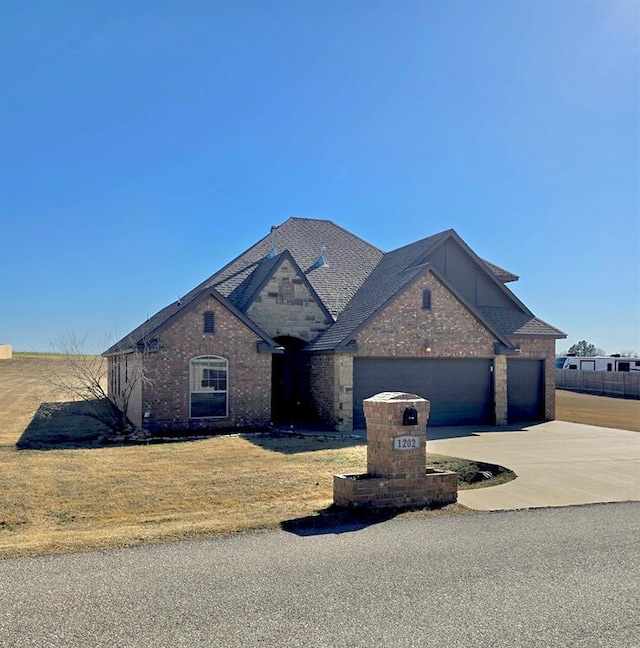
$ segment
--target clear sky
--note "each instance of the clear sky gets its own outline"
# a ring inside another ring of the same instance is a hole
[[[640,4],[637,0],[524,2],[364,1],[124,2],[0,1],[0,341],[20,350],[48,351],[68,331],[87,338],[90,349],[103,350],[105,335],[114,341],[203,280],[292,215],[329,219],[386,251],[452,227],[479,255],[522,277],[509,287],[536,315],[568,333],[557,350],[585,338],[608,353],[640,348],[640,127]]]

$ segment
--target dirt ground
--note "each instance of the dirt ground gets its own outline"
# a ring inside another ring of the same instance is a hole
[[[636,431],[640,431],[640,400],[623,399],[579,393],[563,390],[556,390],[556,418],[560,420],[598,426]]]

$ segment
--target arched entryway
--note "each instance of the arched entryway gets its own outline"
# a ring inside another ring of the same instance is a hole
[[[309,373],[308,364],[309,354],[303,350],[308,342],[288,335],[274,338],[285,349],[283,354],[273,355],[272,372],[272,420],[277,425],[290,425],[308,422],[312,419],[312,410],[310,405],[309,388]]]

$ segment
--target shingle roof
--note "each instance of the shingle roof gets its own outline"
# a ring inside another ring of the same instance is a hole
[[[525,312],[515,309],[500,307],[494,307],[478,306],[477,309],[501,334],[508,336],[521,335],[530,336],[566,337],[563,332],[538,318],[529,312]]]
[[[369,276],[358,292],[339,317],[335,324],[326,331],[314,342],[307,346],[307,350],[329,350],[349,342],[349,336],[414,278],[424,271],[424,264],[415,265],[427,252],[444,239],[448,232],[444,232],[421,240],[385,254],[375,269]]]
[[[454,238],[468,248],[453,230],[448,230],[385,254],[381,261],[337,320],[335,324],[306,348],[311,351],[327,351],[349,344],[351,336],[376,312],[403,289],[412,279],[429,268],[484,325],[507,344],[506,335],[528,335],[562,337],[563,333],[535,317],[507,288],[500,285],[513,301],[513,308],[480,308],[469,303],[434,268],[430,268],[430,256],[447,238]],[[502,283],[505,276],[516,277],[506,271],[479,258],[469,249],[470,254]]]
[[[229,298],[239,309],[244,310],[247,304],[255,293],[269,277],[282,259],[283,253],[281,253],[269,258],[265,258],[258,263],[252,273],[246,276],[246,278],[230,293]]]
[[[287,220],[276,229],[276,252],[288,250],[334,319],[344,308],[383,256],[382,251],[330,221],[294,217]],[[268,235],[197,287],[196,292],[206,286],[213,286],[240,308],[248,292],[240,287],[254,271],[258,270],[263,274],[268,272],[269,253],[272,247],[272,235]],[[325,249],[326,267],[317,267],[316,263],[320,256],[321,248]],[[252,278],[249,285],[255,285]]]
[[[287,250],[301,269],[331,316],[336,318],[382,258],[382,251],[330,221],[291,217],[276,229],[276,252]],[[268,234],[253,246],[196,287],[179,300],[167,306],[107,350],[105,355],[132,348],[201,295],[212,288],[225,297],[238,309],[243,309],[255,290],[270,273],[278,262],[279,256],[269,256],[272,245],[272,236]],[[325,251],[326,266],[320,268],[317,263],[322,247]]]
[[[433,252],[447,239],[454,238],[492,276],[513,302],[513,308],[474,307],[458,294],[463,304],[498,337],[517,335],[564,337],[562,332],[537,318],[502,284],[517,279],[516,275],[478,257],[453,230],[448,230],[404,246],[386,254],[330,221],[301,218],[291,218],[275,229],[275,254],[271,253],[273,245],[272,235],[268,235],[191,291],[180,300],[163,309],[108,350],[105,355],[128,349],[151,335],[182,310],[208,292],[217,295],[244,319],[243,311],[286,253],[290,255],[336,322],[317,339],[308,346],[307,350],[331,350],[346,344],[357,329],[429,266]],[[326,265],[317,264],[322,247]],[[456,294],[455,287],[447,286]],[[436,272],[441,280],[448,282]]]
[[[488,267],[491,272],[504,283],[516,281],[520,278],[516,275],[484,259],[482,260]]]
[[[105,356],[121,353],[126,353],[136,349],[141,344],[149,344],[150,340],[168,323],[177,315],[194,306],[202,299],[209,295],[215,298],[259,336],[268,347],[278,348],[278,344],[273,340],[259,327],[234,306],[230,301],[213,288],[206,287],[197,292],[193,291],[188,298],[183,298],[171,304],[160,311],[104,352]]]

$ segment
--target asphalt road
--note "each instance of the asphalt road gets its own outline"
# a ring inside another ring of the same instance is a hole
[[[613,504],[416,519],[395,519],[348,532],[325,529],[322,534],[302,536],[284,532],[253,533],[217,539],[54,557],[0,561],[0,644],[3,648],[256,647],[371,647],[585,647],[640,647],[640,555],[640,503]]]

